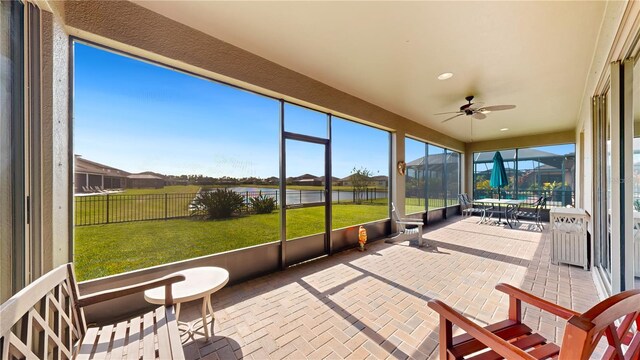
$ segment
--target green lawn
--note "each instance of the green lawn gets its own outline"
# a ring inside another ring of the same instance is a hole
[[[251,215],[224,220],[211,221],[191,219],[192,218],[151,221],[143,221],[75,227],[74,260],[78,278],[80,281],[176,261],[279,240],[279,213],[275,212],[267,215]],[[333,209],[333,229],[339,228],[381,219],[388,218],[388,208],[385,204],[375,205],[334,204]],[[322,232],[324,213],[323,206],[287,210],[287,239]]]

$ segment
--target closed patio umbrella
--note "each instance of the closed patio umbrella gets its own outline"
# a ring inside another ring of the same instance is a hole
[[[499,151],[496,152],[493,158],[493,166],[490,179],[490,187],[498,189],[498,198],[500,201],[501,193],[500,188],[504,186],[508,185],[508,179],[504,165],[503,159]],[[500,204],[498,209],[499,218],[498,222],[500,223],[502,214],[500,210]]]
[[[498,188],[499,198],[500,200],[500,188],[508,185],[509,180],[508,179],[504,165],[503,159],[499,151],[496,152],[493,158],[493,166],[490,179],[490,186],[493,188]]]

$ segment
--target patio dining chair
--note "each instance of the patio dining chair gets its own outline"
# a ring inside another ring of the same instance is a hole
[[[391,203],[392,209],[392,217],[397,226],[399,235],[412,234],[417,233],[418,237],[418,246],[420,247],[424,246],[423,233],[422,228],[424,224],[422,220],[418,219],[404,218],[400,218],[395,207],[394,202]]]
[[[460,203],[462,215],[464,218],[465,214],[469,216],[473,214],[479,214],[481,217],[480,223],[484,221],[486,214],[486,208],[484,207],[474,206],[473,202],[469,199],[467,193],[462,193],[457,195]]]
[[[512,220],[520,223],[520,219],[534,220],[536,226],[542,230],[544,229],[544,225],[542,224],[541,215],[542,210],[547,207],[546,206],[548,198],[542,196],[538,198],[538,200],[530,205],[535,207],[534,212],[522,210],[519,206],[519,209],[512,214]]]

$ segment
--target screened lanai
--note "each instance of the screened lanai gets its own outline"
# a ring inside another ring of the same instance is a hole
[[[32,354],[34,358],[74,356],[61,347],[60,323],[83,317],[87,326],[115,325],[89,345],[98,352],[105,341],[136,333],[130,325],[110,324],[163,306],[152,325],[175,323],[168,338],[187,359],[445,358],[449,338],[462,332],[456,325],[451,333],[432,306],[437,299],[482,328],[515,313],[507,309],[513,302],[495,286],[503,282],[572,311],[583,312],[607,297],[635,288],[640,276],[639,215],[635,133],[640,73],[637,63],[640,8],[635,2],[382,2],[50,1],[10,0],[0,2],[1,74],[0,154],[0,309],[14,311],[15,296],[73,268],[73,275],[34,301],[31,316],[2,327],[0,354]],[[212,269],[223,275],[189,283],[207,287],[202,294],[159,296],[142,292],[106,299],[103,292]],[[545,339],[527,349],[560,354],[567,320],[525,308],[520,320]],[[553,212],[580,212],[583,235],[571,249],[583,262],[557,261]],[[506,185],[491,187],[493,156],[499,150],[508,175]],[[153,348],[139,357],[160,357],[167,346],[154,334]],[[105,357],[128,353],[121,347],[107,347]],[[71,341],[87,339],[81,330]],[[81,316],[66,313],[82,306]],[[34,331],[22,331],[28,319]]]

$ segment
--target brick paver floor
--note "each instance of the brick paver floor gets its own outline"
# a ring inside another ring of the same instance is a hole
[[[332,359],[437,358],[438,318],[427,306],[427,300],[439,298],[479,324],[484,325],[507,316],[507,297],[493,288],[498,282],[506,282],[562,305],[580,311],[586,310],[599,300],[590,272],[577,267],[551,264],[549,233],[536,231],[532,225],[524,224],[515,229],[476,224],[477,218],[455,218],[427,227],[424,235],[431,247],[418,249],[414,240],[390,244],[380,241],[370,244],[366,252],[348,251],[290,268],[286,270],[223,289],[214,295],[215,335],[208,341],[197,331],[194,338],[183,338],[184,350],[188,359],[252,359]],[[525,306],[524,322],[555,342],[561,342],[564,321]],[[197,321],[201,304],[191,303],[183,307],[180,321]]]

